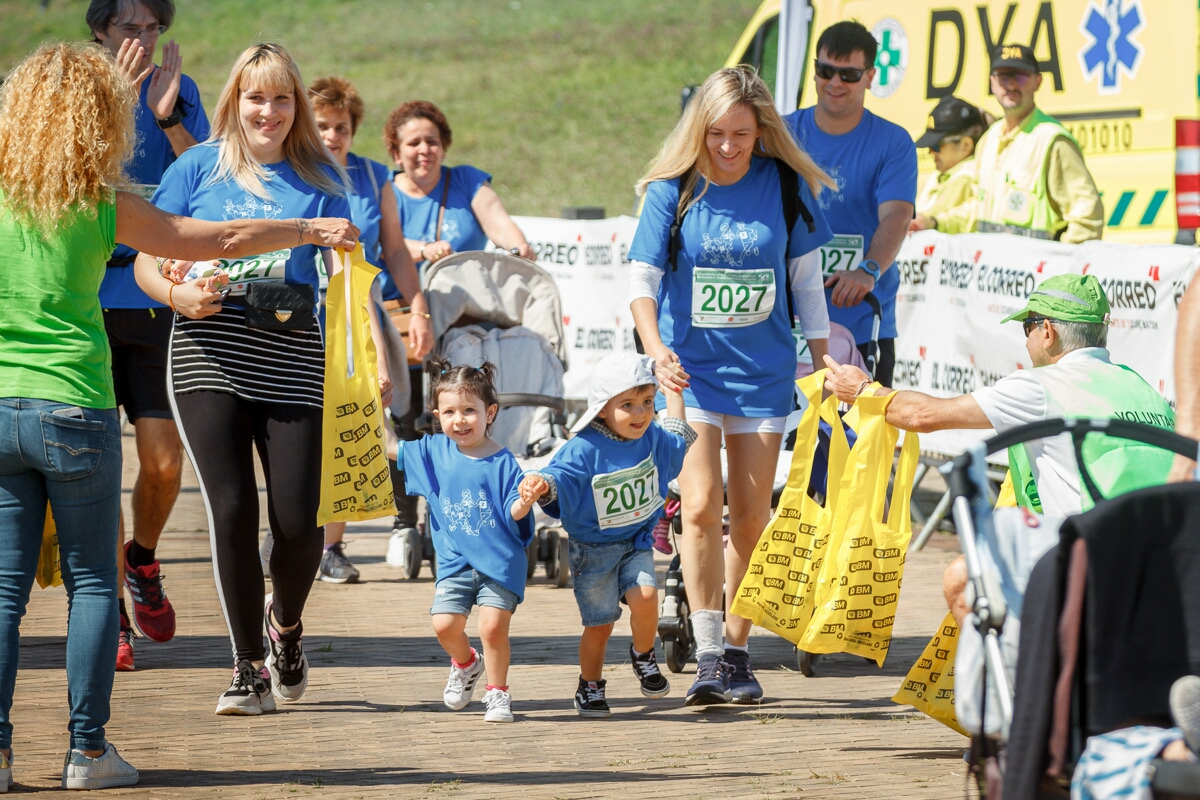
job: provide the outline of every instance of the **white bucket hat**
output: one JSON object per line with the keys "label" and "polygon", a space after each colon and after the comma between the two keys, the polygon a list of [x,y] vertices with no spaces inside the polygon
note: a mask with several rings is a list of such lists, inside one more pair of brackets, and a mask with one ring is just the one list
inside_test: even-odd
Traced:
{"label": "white bucket hat", "polygon": [[589,383],[588,408],[571,429],[571,433],[579,433],[591,423],[609,400],[627,390],[644,385],[653,385],[657,391],[659,383],[655,375],[655,361],[648,356],[630,352],[620,352],[607,356],[596,364]]}

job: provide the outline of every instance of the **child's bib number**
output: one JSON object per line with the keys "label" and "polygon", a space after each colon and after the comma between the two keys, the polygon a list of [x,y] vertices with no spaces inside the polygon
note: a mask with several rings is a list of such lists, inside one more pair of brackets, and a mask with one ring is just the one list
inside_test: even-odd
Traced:
{"label": "child's bib number", "polygon": [[829,242],[819,248],[823,276],[828,276],[838,271],[855,269],[863,259],[863,235],[834,235]]}
{"label": "child's bib number", "polygon": [[692,323],[698,327],[740,327],[755,324],[768,318],[774,309],[776,292],[774,271],[769,269],[753,270],[732,270],[697,267],[693,271]]}
{"label": "child's bib number", "polygon": [[217,268],[228,275],[231,295],[244,294],[248,285],[253,282],[270,281],[284,281],[286,277],[286,265],[291,253],[290,248],[245,258],[229,259],[215,259],[210,262],[198,262],[188,271],[187,279],[212,275]]}
{"label": "child's bib number", "polygon": [[651,455],[644,460],[635,466],[612,473],[597,475],[592,478],[592,488],[600,529],[626,526],[646,519],[664,504],[659,490],[657,470]]}

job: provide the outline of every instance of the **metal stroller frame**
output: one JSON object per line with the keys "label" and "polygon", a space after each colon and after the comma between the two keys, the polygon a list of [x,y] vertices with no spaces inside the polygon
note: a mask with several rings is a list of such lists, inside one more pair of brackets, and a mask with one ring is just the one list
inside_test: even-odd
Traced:
{"label": "metal stroller frame", "polygon": [[[658,625],[658,634],[663,646],[664,657],[668,667],[674,673],[682,672],[688,662],[695,660],[695,642],[689,615],[691,610],[682,573],[678,542],[682,532],[681,509],[670,518],[672,535],[675,545],[675,553],[667,569]],[[863,300],[872,310],[872,332],[865,361],[868,374],[874,377],[878,363],[879,349],[878,342],[882,316],[881,304],[873,293],[868,292]],[[806,677],[813,677],[816,655],[797,649],[798,668]],[[790,465],[794,444],[795,422],[785,435],[780,454],[788,453],[787,460]],[[778,503],[784,485],[775,485],[772,494],[772,510]],[[668,500],[680,501],[680,497],[674,482],[668,488]]]}
{"label": "metal stroller frame", "polygon": [[968,573],[969,596],[977,630],[983,641],[983,661],[981,726],[986,725],[987,678],[992,677],[1000,705],[1001,739],[1007,740],[1013,717],[1013,688],[1009,683],[999,640],[1008,612],[1004,596],[995,576],[983,571],[976,539],[979,532],[990,534],[993,529],[992,510],[988,499],[987,456],[1024,442],[1065,434],[1070,436],[1084,487],[1095,504],[1105,499],[1083,460],[1083,444],[1087,434],[1094,433],[1145,443],[1195,460],[1200,452],[1200,443],[1170,431],[1126,419],[1052,419],[1021,426],[974,445],[941,468],[952,496],[952,510]]}
{"label": "metal stroller frame", "polygon": [[[468,325],[502,329],[524,326],[542,335],[561,364],[564,374],[568,366],[568,348],[563,325],[561,296],[552,275],[536,263],[505,252],[466,251],[446,256],[428,267],[422,275],[422,288],[429,306],[435,342],[430,358],[445,351],[449,331]],[[543,561],[549,578],[565,586],[566,543],[557,530],[539,528],[527,552],[530,578],[538,561]],[[551,410],[551,427],[556,440],[565,439],[565,397],[533,392],[497,392],[501,409],[520,406],[544,407]],[[428,510],[426,506],[423,530],[411,530],[405,545],[405,574],[412,580],[419,575],[422,562],[427,561],[433,573],[436,569],[436,559],[428,523]],[[474,297],[460,281],[438,287],[435,282],[443,272],[475,262],[479,273],[485,278],[480,287],[491,290],[488,298]],[[435,433],[436,423],[429,411],[423,411],[415,424],[419,433]],[[546,447],[533,452],[514,453],[520,458],[531,457],[541,462],[549,457],[552,450]],[[423,396],[428,408],[431,385],[426,374],[422,372]],[[536,328],[525,323],[531,314],[542,324]]]}

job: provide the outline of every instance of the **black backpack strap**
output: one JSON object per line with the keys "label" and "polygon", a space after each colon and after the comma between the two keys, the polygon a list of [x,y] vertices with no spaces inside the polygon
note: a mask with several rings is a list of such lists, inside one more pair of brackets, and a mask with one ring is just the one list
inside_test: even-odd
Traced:
{"label": "black backpack strap", "polygon": [[[815,220],[811,213],[799,196],[799,176],[783,159],[775,158],[774,160],[778,171],[782,203],[788,240],[785,250],[785,265],[790,244],[791,233],[798,219],[803,219],[810,234],[816,232]],[[795,319],[794,301],[789,280],[785,285],[788,312],[789,328]],[[785,276],[788,272],[785,266]]]}
{"label": "black backpack strap", "polygon": [[685,192],[685,187],[689,182],[694,171],[689,169],[679,177],[679,197],[674,218],[669,230],[668,249],[668,261],[672,272],[677,271],[677,260],[682,245],[681,238],[681,225],[692,195],[692,191]]}

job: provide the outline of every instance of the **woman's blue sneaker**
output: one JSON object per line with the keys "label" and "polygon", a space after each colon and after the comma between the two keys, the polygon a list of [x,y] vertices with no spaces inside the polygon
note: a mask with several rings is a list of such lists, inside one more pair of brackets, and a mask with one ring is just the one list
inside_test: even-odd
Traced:
{"label": "woman's blue sneaker", "polygon": [[744,650],[726,649],[724,653],[724,660],[730,672],[729,682],[733,704],[758,704],[762,702],[763,691],[752,670],[748,652]]}
{"label": "woman's blue sneaker", "polygon": [[706,654],[699,657],[695,681],[687,693],[685,705],[690,706],[729,703],[731,698],[728,667],[719,655]]}

